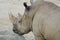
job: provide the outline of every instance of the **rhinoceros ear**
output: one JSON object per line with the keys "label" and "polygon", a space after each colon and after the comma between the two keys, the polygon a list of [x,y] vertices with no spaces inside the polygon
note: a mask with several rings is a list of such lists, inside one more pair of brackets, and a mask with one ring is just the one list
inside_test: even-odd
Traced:
{"label": "rhinoceros ear", "polygon": [[28,6],[26,2],[23,3],[23,4],[26,9]]}
{"label": "rhinoceros ear", "polygon": [[29,7],[25,1],[23,4],[26,10],[29,11],[30,9],[30,5]]}

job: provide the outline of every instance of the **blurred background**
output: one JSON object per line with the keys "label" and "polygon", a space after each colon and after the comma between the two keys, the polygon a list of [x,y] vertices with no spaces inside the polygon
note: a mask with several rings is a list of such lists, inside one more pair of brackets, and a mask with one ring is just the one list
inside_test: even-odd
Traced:
{"label": "blurred background", "polygon": [[[9,15],[7,15],[11,12],[14,16],[17,16],[17,13],[21,13],[23,16],[24,12],[24,9],[23,2],[27,2],[28,5],[32,5],[30,4],[30,0],[0,0],[0,30],[4,29],[8,30],[12,30],[12,26],[13,28],[11,21],[10,23]],[[31,40],[34,38],[34,37],[31,31],[29,34],[25,35],[26,39],[28,40],[32,39]],[[49,1],[54,3],[59,6],[60,6],[60,0],[46,0],[44,1]],[[29,39],[29,38],[30,38],[31,39]]]}

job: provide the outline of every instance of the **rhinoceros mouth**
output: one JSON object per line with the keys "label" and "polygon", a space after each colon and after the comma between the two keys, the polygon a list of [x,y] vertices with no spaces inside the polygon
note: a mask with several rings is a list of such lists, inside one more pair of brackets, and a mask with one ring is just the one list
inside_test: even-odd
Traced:
{"label": "rhinoceros mouth", "polygon": [[18,31],[13,30],[13,32],[19,35],[24,35],[24,33],[21,33]]}

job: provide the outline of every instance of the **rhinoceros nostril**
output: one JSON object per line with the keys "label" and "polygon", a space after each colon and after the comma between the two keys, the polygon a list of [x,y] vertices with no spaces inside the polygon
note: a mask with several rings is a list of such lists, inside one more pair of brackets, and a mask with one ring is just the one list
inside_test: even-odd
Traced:
{"label": "rhinoceros nostril", "polygon": [[13,28],[13,32],[18,33],[18,31],[14,29]]}

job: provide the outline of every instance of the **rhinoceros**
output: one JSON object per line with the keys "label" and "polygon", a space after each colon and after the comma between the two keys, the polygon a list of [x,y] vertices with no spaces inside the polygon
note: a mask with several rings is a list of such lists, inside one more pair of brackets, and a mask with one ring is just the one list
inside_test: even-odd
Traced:
{"label": "rhinoceros", "polygon": [[13,15],[10,15],[10,18],[12,22],[13,26],[13,31],[18,34],[21,35],[29,33],[31,31],[32,31],[35,37],[35,40],[60,40],[60,7],[55,4],[54,3],[42,0],[37,0],[33,1],[35,0],[29,0],[31,1],[31,5],[29,7],[26,2],[24,2],[25,10],[23,17],[20,13],[18,17],[14,17]]}

